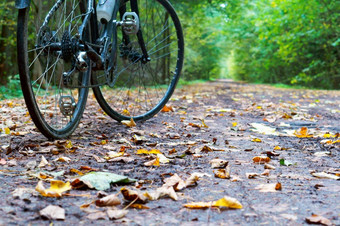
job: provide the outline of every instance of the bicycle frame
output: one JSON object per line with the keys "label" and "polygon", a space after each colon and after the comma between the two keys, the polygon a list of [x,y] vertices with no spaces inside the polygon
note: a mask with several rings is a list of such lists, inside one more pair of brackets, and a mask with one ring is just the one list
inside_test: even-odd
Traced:
{"label": "bicycle frame", "polygon": [[16,0],[15,3],[15,7],[18,9],[24,9],[30,6],[30,0]]}

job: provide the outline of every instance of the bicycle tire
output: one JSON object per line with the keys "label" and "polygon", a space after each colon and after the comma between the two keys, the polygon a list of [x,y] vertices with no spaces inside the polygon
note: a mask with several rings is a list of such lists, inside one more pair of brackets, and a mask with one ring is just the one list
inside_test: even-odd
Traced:
{"label": "bicycle tire", "polygon": [[[84,7],[85,1],[74,1],[62,0],[60,1],[45,2],[43,6],[40,0],[37,6],[32,3],[30,7],[24,9],[20,9],[18,14],[17,35],[17,44],[18,66],[23,95],[30,115],[35,125],[43,135],[50,139],[62,139],[67,137],[74,132],[79,123],[85,108],[88,94],[90,88],[68,88],[62,84],[62,74],[70,69],[70,63],[61,57],[61,52],[54,51],[48,46],[63,39],[66,32],[68,32],[69,37],[73,37],[78,31],[77,26],[81,23],[79,19],[84,12]],[[76,73],[73,77],[73,82],[79,85],[84,86],[88,85],[91,69],[90,67],[86,72]],[[33,12],[33,7],[39,7],[39,16],[30,15],[31,10]],[[49,16],[49,22],[42,27],[43,21]],[[90,27],[88,26],[86,33],[89,32]],[[76,12],[78,16],[76,21],[75,17]],[[87,38],[91,35],[85,35]]]}
{"label": "bicycle tire", "polygon": [[[111,88],[109,85],[93,88],[94,94],[100,106],[109,116],[118,121],[127,120],[132,118],[136,121],[143,121],[149,119],[159,112],[169,100],[173,93],[180,76],[183,65],[184,51],[184,42],[183,33],[180,21],[172,5],[166,0],[139,0],[139,17],[141,29],[151,58],[151,61],[144,65],[140,62],[136,63],[131,59],[125,59],[132,55],[142,54],[136,35],[129,35],[129,45],[123,38],[123,31],[117,31],[117,43],[116,49],[117,53],[116,66],[115,71],[111,74],[115,80],[115,84]],[[120,7],[126,7],[127,11],[131,10],[128,0]],[[131,51],[123,56],[122,47]],[[94,83],[98,83],[97,77],[93,75]],[[155,15],[159,21],[156,21]],[[158,65],[162,63],[163,67]]]}

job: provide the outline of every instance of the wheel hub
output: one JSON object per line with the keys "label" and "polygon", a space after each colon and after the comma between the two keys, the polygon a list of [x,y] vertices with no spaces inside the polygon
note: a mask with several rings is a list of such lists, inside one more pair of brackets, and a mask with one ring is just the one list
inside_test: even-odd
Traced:
{"label": "wheel hub", "polygon": [[69,31],[65,31],[62,37],[61,46],[62,54],[61,54],[64,61],[69,62],[74,58],[74,54],[78,52],[78,48],[79,44],[77,39],[73,38],[71,38]]}

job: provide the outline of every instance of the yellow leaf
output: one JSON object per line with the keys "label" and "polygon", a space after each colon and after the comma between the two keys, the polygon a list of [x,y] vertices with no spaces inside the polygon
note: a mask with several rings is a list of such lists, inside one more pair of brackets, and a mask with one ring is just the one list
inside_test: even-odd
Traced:
{"label": "yellow leaf", "polygon": [[274,150],[280,150],[283,149],[279,146],[276,146],[275,145]]}
{"label": "yellow leaf", "polygon": [[101,144],[104,145],[108,144],[107,143],[107,140],[101,140]]}
{"label": "yellow leaf", "polygon": [[303,127],[301,128],[300,129],[300,130],[294,132],[294,135],[299,138],[310,138],[314,136],[312,134],[308,134],[308,129],[307,127]]}
{"label": "yellow leaf", "polygon": [[137,149],[137,154],[140,154],[138,155],[143,154],[148,154],[146,155],[155,154],[162,154],[160,150],[156,149],[153,149],[149,151],[145,149],[139,149],[138,151]]}
{"label": "yellow leaf", "polygon": [[5,134],[8,134],[6,135],[10,134],[10,130],[7,126],[4,130],[5,130]]}
{"label": "yellow leaf", "polygon": [[160,161],[158,156],[153,164],[155,166],[160,166]]}
{"label": "yellow leaf", "polygon": [[142,209],[151,209],[147,206],[142,204],[133,204],[129,206],[129,208]]}
{"label": "yellow leaf", "polygon": [[337,141],[332,142],[332,144],[339,143],[340,143],[340,140],[335,140]]}
{"label": "yellow leaf", "polygon": [[219,200],[212,202],[195,202],[184,204],[184,207],[191,209],[203,209],[213,207],[224,207],[228,208],[239,209],[243,208],[242,204],[237,200],[234,198],[227,196],[225,196],[225,197]]}
{"label": "yellow leaf", "polygon": [[205,119],[201,119],[201,120],[203,127],[208,128],[209,128],[206,124],[204,120]]}
{"label": "yellow leaf", "polygon": [[130,116],[130,112],[126,109],[124,109],[122,113],[125,115]]}
{"label": "yellow leaf", "polygon": [[67,140],[65,147],[65,148],[70,149],[73,147],[71,140]]}
{"label": "yellow leaf", "polygon": [[233,122],[232,125],[234,127],[235,127],[239,124],[237,122]]}
{"label": "yellow leaf", "polygon": [[224,207],[228,208],[239,209],[243,208],[242,204],[236,199],[228,196],[227,196],[223,197],[223,198],[219,200],[214,202],[213,205],[215,207]]}
{"label": "yellow leaf", "polygon": [[74,173],[78,173],[77,174],[82,176],[83,175],[84,175],[82,172],[76,169],[72,168],[71,170],[70,168],[70,172]]}
{"label": "yellow leaf", "polygon": [[59,181],[55,180],[50,182],[51,183],[51,187],[47,189],[43,186],[43,182],[41,181],[39,181],[35,189],[37,191],[42,195],[46,197],[61,197],[63,193],[67,191],[72,189],[70,182],[64,183],[63,181]]}
{"label": "yellow leaf", "polygon": [[262,142],[262,140],[258,138],[254,138],[253,140],[252,138],[252,142]]}
{"label": "yellow leaf", "polygon": [[130,120],[125,120],[121,121],[122,124],[127,126],[128,127],[135,127],[136,125],[136,124],[133,119],[132,117]]}
{"label": "yellow leaf", "polygon": [[210,208],[212,206],[213,202],[191,202],[193,203],[189,203],[182,205],[186,208],[193,209],[201,209]]}

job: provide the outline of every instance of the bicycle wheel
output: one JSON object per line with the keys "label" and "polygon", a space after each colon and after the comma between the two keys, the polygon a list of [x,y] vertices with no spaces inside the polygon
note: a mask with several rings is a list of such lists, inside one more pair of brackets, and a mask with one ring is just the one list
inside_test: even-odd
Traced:
{"label": "bicycle wheel", "polygon": [[[146,62],[141,59],[142,55],[142,49],[136,34],[127,34],[122,27],[117,27],[117,39],[115,67],[111,75],[111,80],[112,84],[94,88],[95,97],[102,108],[108,115],[118,121],[125,120],[132,118],[136,121],[149,119],[161,110],[167,102],[173,93],[180,76],[183,64],[184,50],[184,40],[180,21],[174,9],[167,0],[138,0],[138,10],[140,24],[140,28],[150,60]],[[125,1],[120,8],[120,14],[126,12],[134,12],[129,1]],[[93,76],[95,80],[99,76]],[[124,16],[120,15],[120,19]],[[98,83],[97,79],[94,83]]]}
{"label": "bicycle wheel", "polygon": [[89,88],[78,88],[88,85],[91,69],[90,67],[86,70],[82,72],[75,70],[71,77],[67,78],[69,80],[67,84],[65,82],[65,74],[74,68],[78,42],[89,40],[89,26],[86,26],[83,37],[79,37],[78,33],[78,29],[84,18],[86,7],[86,1],[72,0],[59,0],[57,1],[31,1],[31,7],[19,10],[18,18],[17,37],[18,63],[21,85],[25,101],[31,117],[36,126],[42,134],[51,139],[60,139],[69,136],[76,128],[80,120],[85,107]]}

